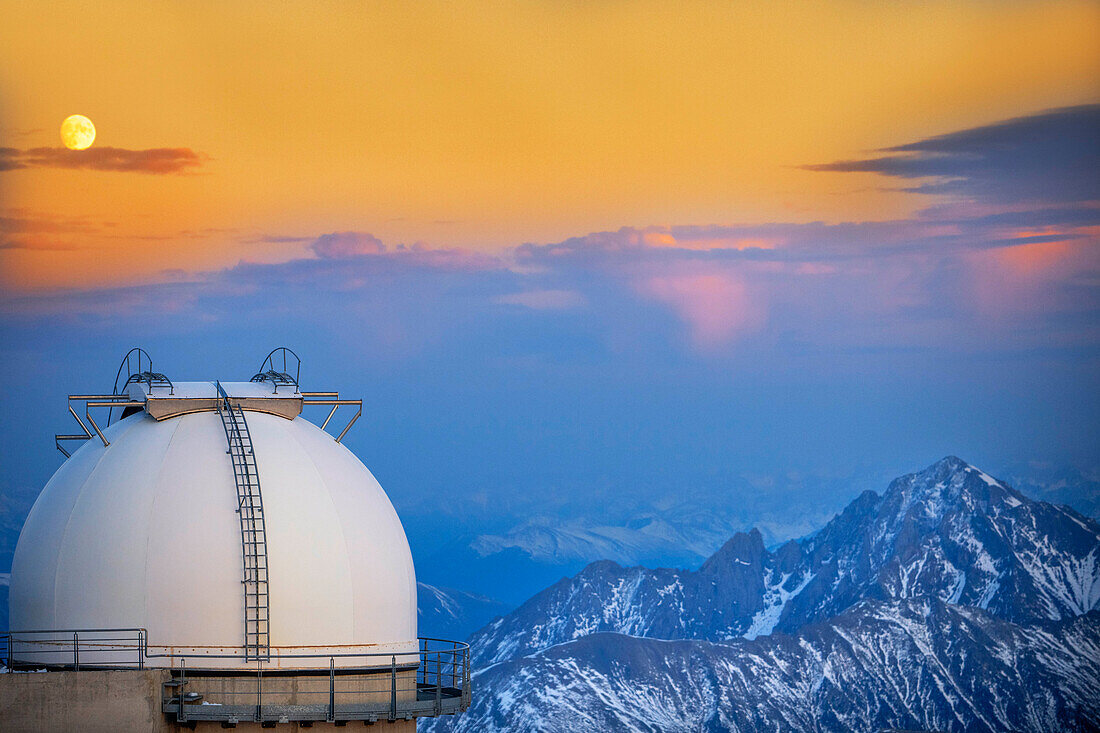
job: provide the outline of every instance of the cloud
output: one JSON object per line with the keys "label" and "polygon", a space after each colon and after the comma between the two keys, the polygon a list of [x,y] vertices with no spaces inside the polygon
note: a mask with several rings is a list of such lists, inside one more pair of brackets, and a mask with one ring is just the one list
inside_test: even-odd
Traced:
{"label": "cloud", "polygon": [[419,267],[450,269],[468,269],[472,270],[493,269],[501,267],[502,263],[498,257],[456,248],[436,248],[419,241],[410,246],[400,244],[391,249],[375,236],[367,232],[345,231],[325,234],[318,237],[308,247],[321,260],[353,260],[382,259],[401,262]]}
{"label": "cloud", "polygon": [[99,234],[106,225],[101,222],[94,222],[85,217],[69,217],[53,216],[30,211],[10,209],[0,213],[0,250],[57,251],[65,251],[77,249],[71,241],[74,237]]}
{"label": "cloud", "polygon": [[366,233],[336,232],[316,237],[313,256],[275,264],[246,263],[214,273],[172,273],[171,282],[134,288],[1,299],[0,308],[12,317],[108,317],[147,319],[160,311],[160,292],[182,318],[180,328],[202,323],[263,323],[278,316],[289,330],[352,324],[358,338],[405,357],[432,344],[477,344],[488,353],[589,354],[637,352],[639,358],[666,359],[689,353],[720,359],[754,354],[763,363],[782,354],[884,350],[978,351],[992,347],[1042,350],[1052,344],[1091,344],[1089,317],[1100,310],[1100,228],[1048,225],[1046,221],[1086,220],[1063,210],[1035,227],[1019,227],[1016,214],[1002,219],[983,211],[969,219],[954,209],[940,218],[828,225],[819,223],[664,229],[678,239],[690,229],[699,240],[764,235],[783,242],[770,249],[667,247],[667,239],[626,231],[596,233],[546,245],[523,245],[499,256],[419,245],[390,247]]}
{"label": "cloud", "polygon": [[325,234],[317,238],[310,247],[317,256],[324,259],[339,259],[364,255],[383,254],[387,250],[381,240],[368,233],[362,232],[345,231]]}
{"label": "cloud", "polygon": [[99,227],[83,217],[51,217],[46,215],[23,211],[10,211],[4,214],[0,214],[0,234],[57,233],[69,233],[76,232],[87,233],[97,231]]}
{"label": "cloud", "polygon": [[28,236],[17,239],[10,239],[0,240],[0,250],[19,250],[38,251],[42,252],[49,251],[71,251],[77,249],[75,246],[50,238],[35,236]]}
{"label": "cloud", "polygon": [[62,147],[41,147],[22,150],[14,148],[0,148],[0,171],[34,168],[80,169],[119,172],[136,172],[150,174],[179,174],[189,172],[201,166],[206,157],[188,148],[158,148],[142,150],[130,150],[106,146],[98,146],[83,150],[72,150]]}
{"label": "cloud", "polygon": [[241,238],[239,241],[246,244],[289,244],[309,242],[314,241],[315,237],[304,236],[282,235],[261,235]]}
{"label": "cloud", "polygon": [[554,261],[581,254],[592,256],[596,253],[612,256],[628,253],[637,253],[659,249],[707,251],[718,250],[735,251],[772,249],[784,242],[787,235],[778,228],[765,225],[757,227],[652,226],[641,228],[625,226],[613,231],[594,232],[557,243],[542,245],[528,243],[519,247],[517,253],[521,259]]}
{"label": "cloud", "polygon": [[1100,104],[1051,110],[883,149],[883,156],[805,166],[808,170],[838,172],[871,172],[903,179],[931,178],[936,180],[918,185],[907,190],[930,194],[943,194],[1005,204],[1025,202],[1080,202],[1100,200]]}
{"label": "cloud", "polygon": [[759,327],[763,319],[762,309],[749,296],[744,279],[733,272],[702,271],[691,274],[663,275],[652,277],[640,282],[640,291],[671,306],[690,327],[692,339],[697,345],[707,349],[727,343],[740,333]]}
{"label": "cloud", "polygon": [[[885,157],[905,159],[894,167],[865,163],[863,167],[904,177],[933,173],[971,193],[897,220],[621,227],[547,243],[526,243],[495,254],[425,245],[386,244],[368,231],[332,231],[315,237],[263,236],[254,241],[305,245],[283,264],[244,264],[215,273],[176,274],[171,297],[197,321],[238,317],[242,313],[323,313],[335,323],[355,322],[397,353],[410,353],[419,344],[469,338],[490,353],[637,353],[664,360],[671,353],[733,359],[754,349],[761,360],[790,354],[1003,349],[1096,348],[1095,314],[1100,312],[1100,206],[1086,185],[1022,184],[1043,189],[1025,199],[993,179],[1027,179],[1027,175],[1003,167],[1013,159],[1046,181],[1074,181],[1080,163],[1049,136],[1077,137],[1095,107],[1057,111],[894,147]],[[50,222],[47,217],[8,211],[0,223],[8,238],[32,249],[50,246],[49,237],[79,237],[83,221]],[[108,296],[73,297],[68,313],[88,302],[104,309]],[[147,300],[118,291],[120,309]],[[26,298],[12,310],[34,309]],[[923,156],[922,168],[905,168]],[[66,300],[55,293],[52,308]],[[833,164],[835,170],[860,166]]]}

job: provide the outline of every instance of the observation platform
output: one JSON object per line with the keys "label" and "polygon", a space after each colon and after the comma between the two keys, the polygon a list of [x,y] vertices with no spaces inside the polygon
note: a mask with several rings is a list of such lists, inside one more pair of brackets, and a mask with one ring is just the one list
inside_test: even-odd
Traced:
{"label": "observation platform", "polygon": [[[0,635],[0,659],[7,674],[0,674],[0,721],[6,730],[30,729],[56,723],[60,729],[78,719],[83,730],[128,728],[132,716],[144,710],[160,709],[153,729],[195,728],[198,723],[220,723],[222,727],[276,726],[282,722],[311,725],[413,721],[419,717],[460,713],[470,706],[469,646],[461,642],[420,637],[418,654],[363,653],[359,654],[315,654],[308,648],[287,649],[281,661],[299,660],[303,668],[294,669],[258,663],[247,669],[226,670],[201,667],[205,655],[184,654],[148,643],[144,629],[106,630],[23,631]],[[64,700],[66,711],[55,711],[57,700]]]}
{"label": "observation platform", "polygon": [[[197,412],[217,411],[222,403],[222,396],[219,392],[217,382],[183,382],[172,384],[172,389],[159,385],[152,385],[146,382],[135,382],[127,385],[126,395],[130,401],[142,403],[142,409],[153,418],[159,421]],[[247,411],[267,413],[288,419],[296,418],[302,411],[304,398],[301,392],[284,387],[282,392],[278,391],[278,385],[268,382],[219,382],[230,404]]]}

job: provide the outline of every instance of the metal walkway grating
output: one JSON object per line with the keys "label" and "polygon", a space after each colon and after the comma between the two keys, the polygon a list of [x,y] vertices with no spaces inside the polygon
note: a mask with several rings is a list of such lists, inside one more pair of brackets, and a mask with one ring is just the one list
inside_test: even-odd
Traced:
{"label": "metal walkway grating", "polygon": [[216,382],[220,400],[218,412],[223,423],[236,485],[242,542],[245,645],[246,660],[268,660],[270,656],[267,548],[262,496],[253,445],[243,410],[231,404],[221,384]]}

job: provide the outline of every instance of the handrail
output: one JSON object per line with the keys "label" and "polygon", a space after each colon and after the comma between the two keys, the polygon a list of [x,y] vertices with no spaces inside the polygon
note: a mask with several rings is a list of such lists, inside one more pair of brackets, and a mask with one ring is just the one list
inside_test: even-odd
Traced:
{"label": "handrail", "polygon": [[[0,648],[6,668],[86,671],[96,669],[147,669],[147,660],[170,659],[171,678],[165,682],[161,700],[162,712],[180,721],[208,720],[232,723],[238,720],[277,722],[289,713],[301,721],[394,720],[463,712],[471,703],[470,646],[464,642],[419,636],[417,651],[291,653],[272,656],[275,663],[290,659],[311,659],[329,663],[288,669],[278,664],[280,671],[316,676],[327,673],[328,689],[305,689],[281,676],[264,674],[271,664],[246,662],[240,667],[201,669],[202,675],[188,674],[188,660],[234,657],[244,662],[244,656],[180,653],[175,650],[188,647],[151,645],[162,652],[151,651],[146,629],[135,627],[108,629],[58,629],[13,631],[0,635]],[[234,678],[253,678],[255,686],[214,684],[209,690],[204,689],[205,680],[223,671]],[[388,689],[363,684],[356,675],[389,676]],[[336,659],[372,659],[375,664],[336,667]],[[403,659],[416,654],[415,672]],[[202,704],[204,697],[223,701],[210,705]],[[44,661],[34,662],[34,655],[52,655]],[[318,702],[309,702],[311,694]]]}
{"label": "handrail", "polygon": [[[202,648],[203,645],[169,644],[150,643],[147,629],[143,627],[124,627],[120,628],[80,628],[13,630],[0,633],[0,639],[7,639],[9,646],[13,642],[44,645],[62,645],[70,641],[72,634],[113,634],[130,633],[134,636],[118,638],[113,637],[86,639],[84,644],[93,644],[102,641],[136,641],[144,659],[244,659],[243,654],[225,654],[185,653],[174,650],[193,648]],[[453,645],[451,650],[433,650],[422,646],[419,652],[405,651],[353,652],[283,653],[272,655],[272,659],[326,659],[331,657],[342,658],[383,658],[407,656],[416,653],[433,653],[451,651],[468,653],[471,647],[467,642],[431,637],[416,637],[420,644],[436,643]],[[345,644],[286,647],[292,649],[312,648],[329,649],[346,646]],[[16,637],[46,634],[55,635],[47,638],[17,639]],[[151,649],[172,649],[173,651],[154,653]],[[3,661],[11,661],[7,656]],[[55,649],[48,653],[56,653]]]}
{"label": "handrail", "polygon": [[358,406],[357,411],[336,438],[336,442],[340,443],[345,436],[362,414],[362,400],[338,399],[338,393],[300,393],[304,396],[311,395],[334,395],[336,399],[306,399],[302,401],[303,408],[307,406],[331,406],[331,409],[320,427],[324,431],[340,406]]}
{"label": "handrail", "polygon": [[[143,349],[139,347],[134,347],[124,356],[117,372],[113,388],[115,394],[119,394],[119,384],[124,368],[127,372],[127,378],[123,384],[123,388],[132,383],[145,383],[149,385],[150,394],[155,386],[168,386],[170,394],[174,394],[174,384],[164,373],[153,372],[151,356]],[[113,417],[113,409],[109,411],[107,425],[111,424]],[[136,370],[132,367],[131,360],[132,355],[137,364]],[[142,368],[143,358],[145,362],[145,369]]]}
{"label": "handrail", "polygon": [[[286,347],[277,347],[266,356],[258,372],[249,381],[256,382],[271,381],[277,394],[278,385],[293,385],[295,393],[300,392],[299,388],[301,361],[300,357],[292,350]],[[289,362],[288,356],[293,359],[295,364],[293,377],[289,372]],[[277,368],[276,361],[280,356],[282,361],[282,371]]]}
{"label": "handrail", "polygon": [[[110,422],[110,417],[114,407],[139,407],[144,406],[144,402],[130,400],[128,395],[68,395],[68,410],[82,430],[84,434],[55,434],[55,447],[68,458],[72,454],[61,445],[61,441],[80,440],[87,440],[97,436],[105,447],[111,445],[91,415],[91,407],[107,407],[112,408],[108,415],[108,426]],[[73,408],[71,401],[85,401],[85,418],[95,431],[94,436]]]}
{"label": "handrail", "polygon": [[[114,384],[113,390],[117,395],[120,380],[124,367],[127,372],[127,382],[129,377],[136,373],[140,374],[143,371],[152,371],[152,360],[150,355],[141,347],[134,347],[128,351],[123,358],[118,370]],[[137,362],[137,371],[135,372],[131,365],[131,356],[133,355]],[[142,371],[142,358],[144,357],[146,364],[146,369]]]}

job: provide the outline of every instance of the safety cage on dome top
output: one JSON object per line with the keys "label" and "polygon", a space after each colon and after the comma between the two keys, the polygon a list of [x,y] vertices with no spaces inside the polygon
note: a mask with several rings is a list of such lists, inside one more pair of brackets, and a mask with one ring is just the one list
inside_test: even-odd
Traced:
{"label": "safety cage on dome top", "polygon": [[[299,384],[301,360],[295,352],[285,347],[280,347],[271,351],[267,356],[261,366],[260,371],[253,376],[250,381],[255,382],[270,381],[274,386],[274,390],[277,394],[279,386],[293,386],[295,392],[299,392]],[[291,375],[291,364],[293,364],[293,375]]]}
{"label": "safety cage on dome top", "polygon": [[[160,420],[163,416],[154,413],[153,405],[187,404],[189,410],[194,411],[194,404],[201,401],[180,391],[180,383],[174,383],[166,374],[154,371],[152,358],[144,348],[134,347],[123,357],[110,394],[68,394],[68,410],[82,432],[55,435],[55,446],[67,458],[71,456],[70,443],[98,438],[106,448],[110,443],[103,430],[114,422],[144,410]],[[301,360],[294,351],[286,347],[278,347],[269,353],[249,382],[256,385],[268,384],[271,388],[270,397],[286,402],[288,397],[296,403],[298,412],[306,407],[323,406],[331,408],[320,426],[325,431],[339,409],[344,406],[357,408],[335,439],[340,443],[362,414],[362,400],[341,399],[337,391],[301,391],[300,386]],[[204,409],[214,411],[223,406],[222,398],[224,391],[219,387],[216,393],[211,394]],[[249,409],[248,401],[262,399],[231,394],[225,395],[231,404]],[[101,426],[93,416],[93,408],[106,410],[105,426]],[[83,417],[74,408],[73,403],[83,403]]]}

